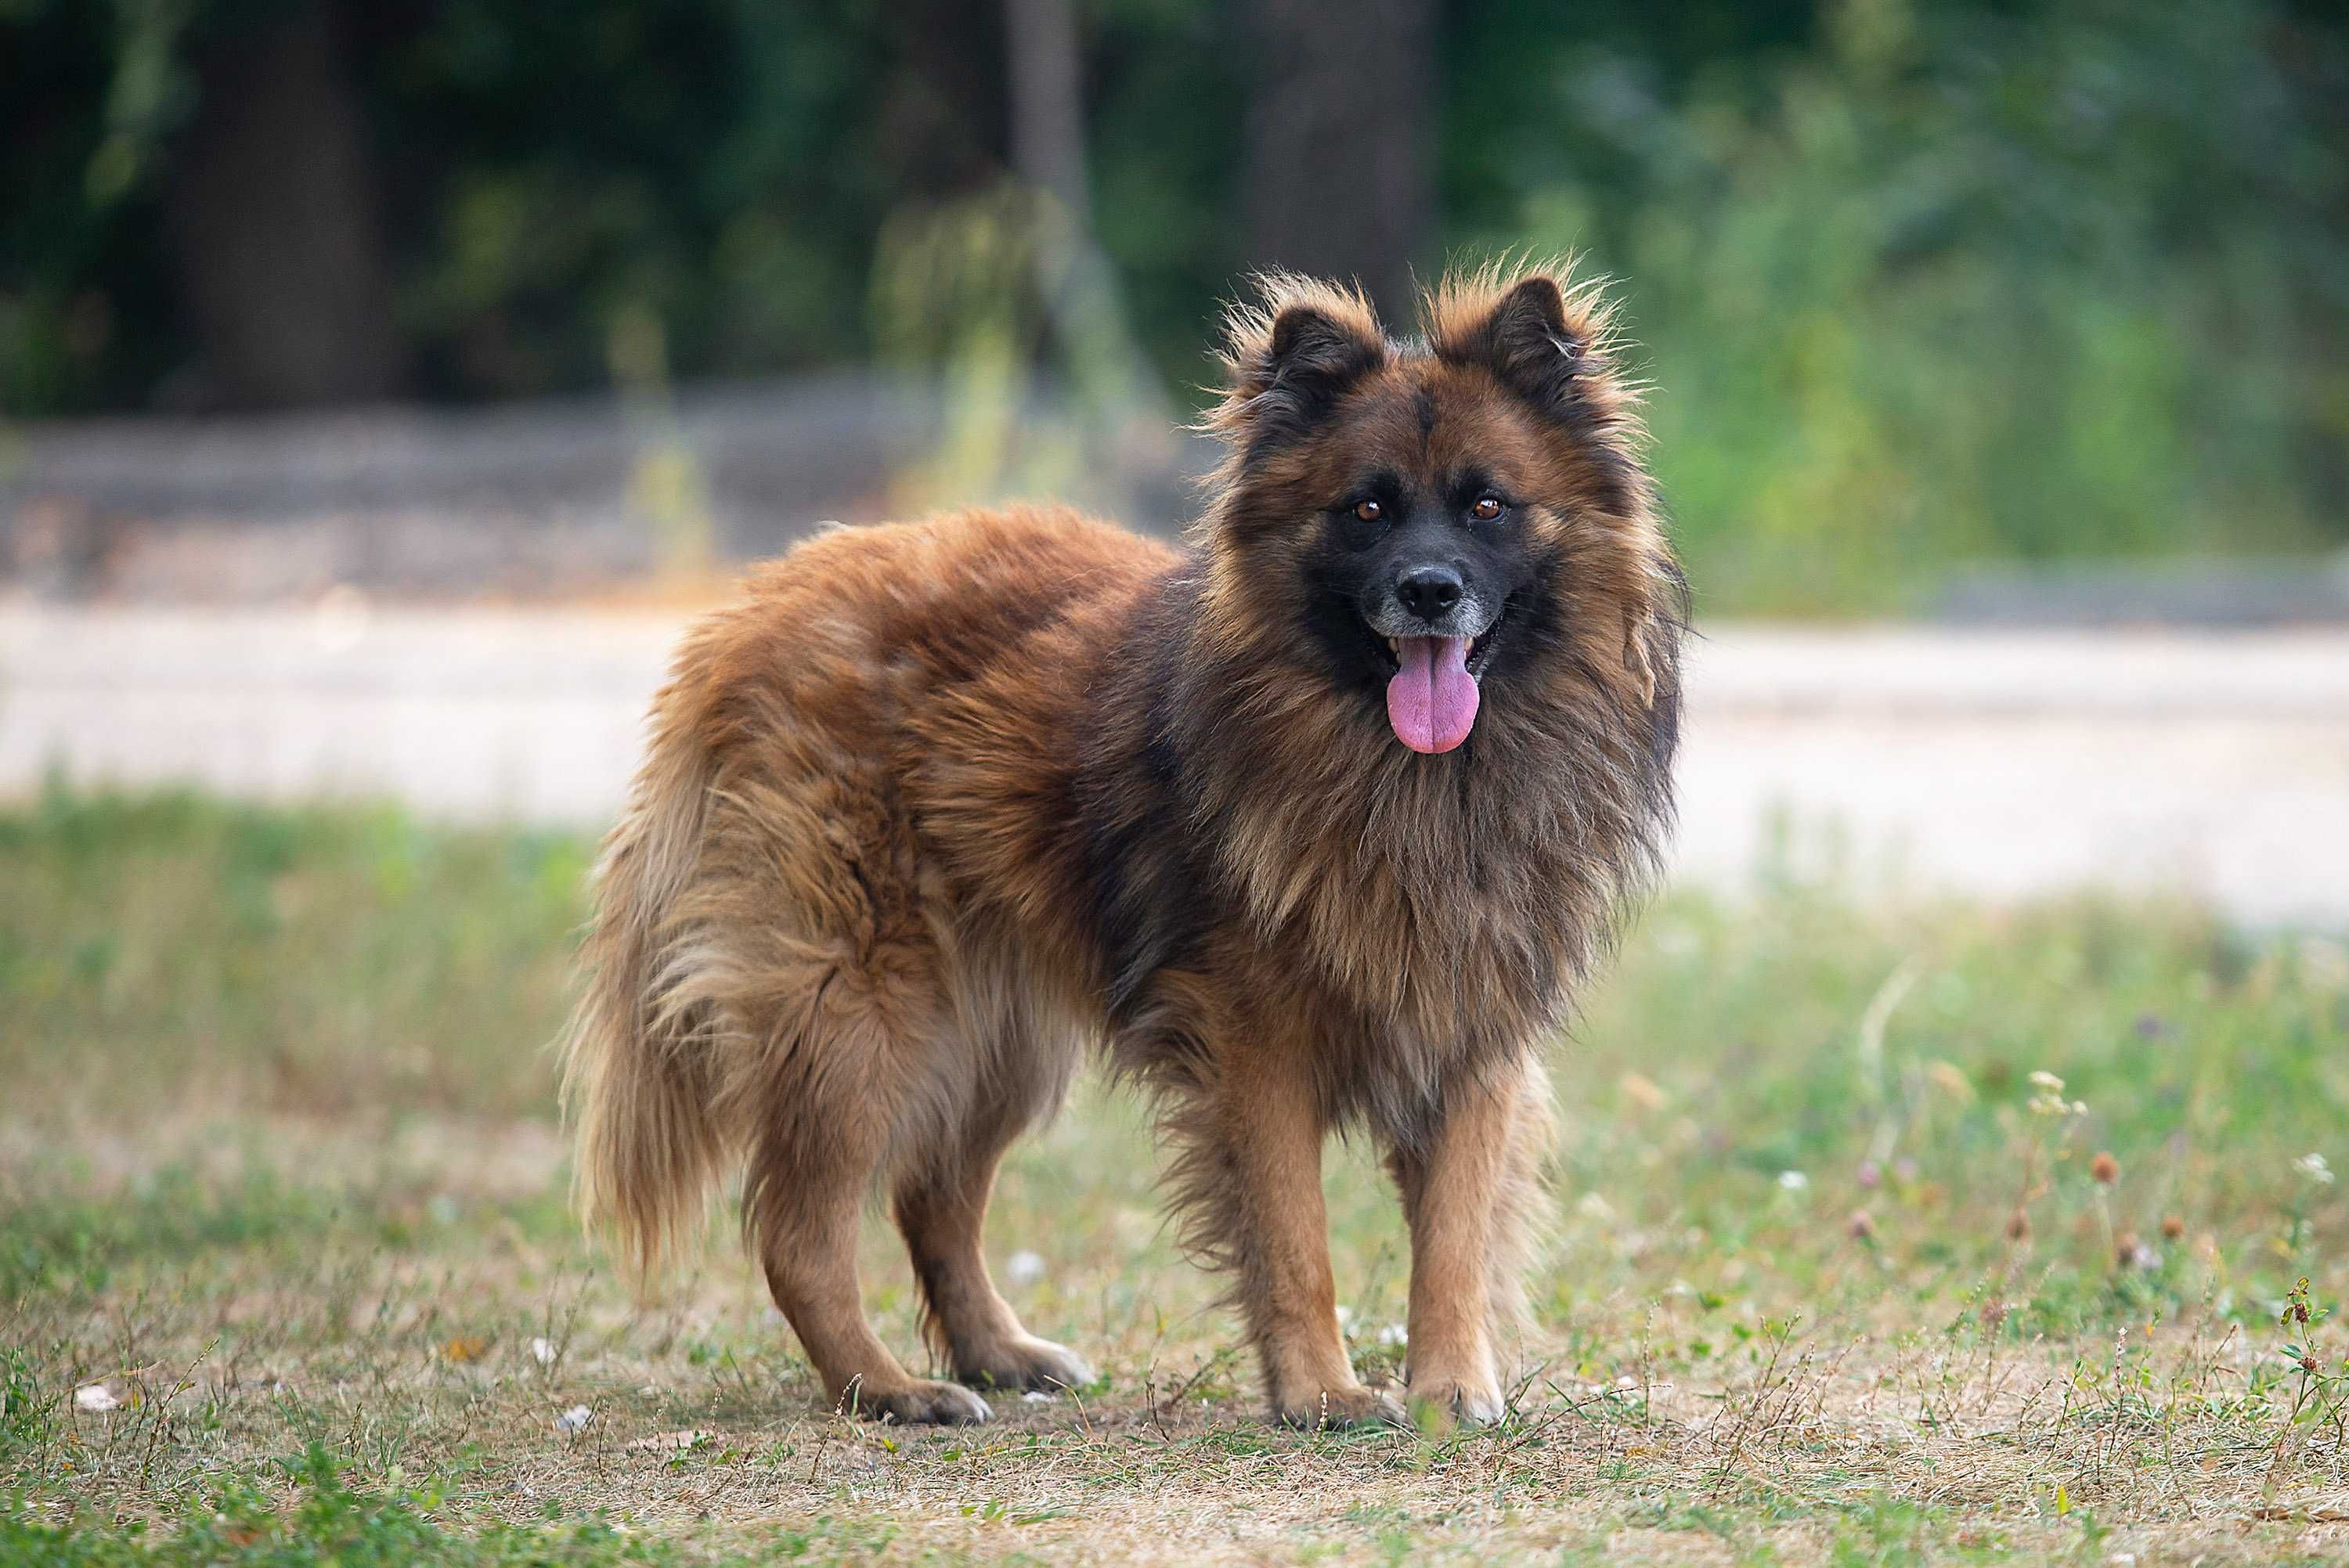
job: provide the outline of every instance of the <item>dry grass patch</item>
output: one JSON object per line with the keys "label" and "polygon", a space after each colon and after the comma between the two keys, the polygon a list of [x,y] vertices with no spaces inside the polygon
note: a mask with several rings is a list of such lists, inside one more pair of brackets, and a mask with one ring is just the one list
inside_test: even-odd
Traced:
{"label": "dry grass patch", "polygon": [[[0,1040],[0,1561],[85,1562],[1598,1563],[2313,1563],[2349,1560],[2349,1340],[2331,1314],[2345,1285],[2340,1129],[2349,1125],[2349,960],[2328,934],[2242,935],[2181,910],[2093,906],[1861,913],[1827,891],[1788,883],[1738,907],[1675,899],[1647,921],[1559,1057],[1559,1206],[1510,1420],[1494,1431],[1299,1435],[1265,1425],[1231,1328],[1160,1230],[1146,1131],[1125,1104],[1088,1095],[1012,1161],[991,1231],[999,1274],[1037,1331],[1081,1346],[1103,1378],[1058,1401],[1000,1400],[993,1427],[908,1432],[815,1408],[812,1377],[715,1219],[704,1262],[636,1303],[568,1222],[544,1078],[583,850],[566,840],[442,833],[380,814],[243,812],[202,802],[56,800],[0,822],[0,979],[17,1023]],[[1350,1341],[1368,1374],[1400,1370],[1402,1233],[1376,1169],[1348,1151],[1328,1183]],[[877,1222],[866,1241],[870,1305],[893,1344],[917,1343],[903,1256]]]}

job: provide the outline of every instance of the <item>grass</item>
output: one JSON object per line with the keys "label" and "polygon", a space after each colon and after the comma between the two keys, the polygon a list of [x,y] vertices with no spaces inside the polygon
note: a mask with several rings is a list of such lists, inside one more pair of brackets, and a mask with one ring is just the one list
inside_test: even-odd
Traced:
{"label": "grass", "polygon": [[[1509,1422],[1490,1432],[1297,1435],[1265,1426],[1229,1325],[1159,1229],[1144,1130],[1123,1101],[1087,1095],[1011,1161],[989,1233],[1029,1323],[1085,1349],[1104,1377],[1079,1397],[1008,1406],[997,1426],[947,1433],[870,1427],[815,1408],[811,1374],[724,1235],[647,1304],[632,1302],[566,1217],[547,1065],[589,845],[566,836],[438,830],[386,811],[243,810],[196,798],[55,796],[0,817],[0,1563],[2315,1563],[2349,1558],[2349,1337],[2331,1313],[2349,1283],[2349,1202],[2306,1156],[2349,1166],[2349,950],[2327,935],[2244,935],[2172,905],[1856,908],[1830,889],[1780,880],[1737,904],[1675,895],[1647,916],[1554,1063],[1562,1109],[1557,1222],[1535,1284],[1539,1322]],[[1408,1255],[1375,1167],[1348,1150],[1329,1179],[1349,1337],[1367,1371],[1395,1372]],[[902,1258],[877,1222],[867,1237],[868,1298],[885,1337],[912,1351],[915,1310]]]}

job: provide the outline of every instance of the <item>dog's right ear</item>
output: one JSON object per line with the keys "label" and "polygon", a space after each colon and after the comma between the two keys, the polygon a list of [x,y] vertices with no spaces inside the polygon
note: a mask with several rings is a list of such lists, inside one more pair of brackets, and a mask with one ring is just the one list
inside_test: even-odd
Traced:
{"label": "dog's right ear", "polygon": [[1346,388],[1386,362],[1389,346],[1370,304],[1358,292],[1288,274],[1272,274],[1260,279],[1263,304],[1235,307],[1226,317],[1224,363],[1227,378],[1224,398],[1210,418],[1211,427],[1237,443],[1257,448],[1302,436],[1325,418]]}

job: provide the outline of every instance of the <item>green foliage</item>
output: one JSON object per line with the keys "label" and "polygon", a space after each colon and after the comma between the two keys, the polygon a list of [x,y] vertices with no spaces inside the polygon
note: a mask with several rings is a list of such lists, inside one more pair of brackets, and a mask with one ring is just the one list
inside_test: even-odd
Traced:
{"label": "green foliage", "polygon": [[[2349,325],[2349,32],[2324,8],[2289,0],[1860,0],[1685,6],[1453,0],[1437,6],[1440,112],[1431,125],[1444,250],[1579,250],[1622,282],[1640,357],[1654,377],[1659,464],[1707,609],[1900,609],[1957,561],[2316,549],[2349,539],[2349,387],[2338,346]],[[426,7],[342,11],[349,87],[371,129],[402,334],[416,390],[464,399],[914,357],[983,401],[1027,359],[1065,367],[1014,254],[972,271],[994,294],[917,298],[930,241],[984,230],[1005,201],[1010,106],[996,9],[923,4],[447,0]],[[204,61],[233,53],[285,12],[268,0],[6,0],[0,25],[0,410],[36,415],[131,407],[177,397],[199,355],[169,247],[168,196],[203,97]],[[1236,12],[1158,0],[1092,0],[1082,11],[1094,223],[1141,344],[1178,400],[1206,380],[1214,307],[1253,262],[1239,210],[1255,84]],[[1004,419],[957,428],[966,447],[1014,439]],[[1040,480],[1083,461],[1048,452],[1012,466]],[[948,450],[934,480],[971,468]]]}
{"label": "green foliage", "polygon": [[664,1563],[680,1561],[678,1552],[658,1542],[637,1542],[599,1520],[547,1530],[493,1527],[477,1534],[443,1529],[431,1516],[440,1501],[433,1487],[386,1491],[352,1488],[326,1449],[316,1445],[275,1467],[295,1490],[291,1507],[281,1510],[254,1480],[236,1477],[219,1495],[203,1499],[169,1528],[127,1530],[43,1522],[20,1505],[0,1505],[0,1564],[9,1568],[171,1568],[174,1565],[270,1568],[332,1563],[339,1568],[407,1568],[410,1564],[448,1564],[461,1568],[520,1568],[523,1565]]}
{"label": "green foliage", "polygon": [[105,1288],[112,1262],[127,1257],[185,1261],[214,1249],[249,1247],[288,1234],[316,1231],[333,1212],[322,1191],[288,1184],[264,1166],[254,1165],[223,1191],[204,1182],[187,1168],[166,1168],[101,1201],[69,1196],[0,1210],[0,1299],[14,1299],[34,1290],[98,1291]]}
{"label": "green foliage", "polygon": [[439,176],[397,182],[389,199],[413,251],[403,273],[404,316],[424,356],[428,388],[458,396],[543,392],[627,378],[622,338],[633,317],[657,322],[666,357],[685,374],[722,376],[842,359],[862,349],[856,300],[885,206],[868,85],[886,69],[882,11],[855,0],[781,5],[719,0],[673,7],[619,3],[541,7],[462,0],[432,7],[426,24],[363,62],[363,88],[387,110],[393,143]]}
{"label": "green foliage", "polygon": [[[0,1346],[0,1464],[12,1467],[45,1454],[56,1433],[61,1392],[47,1387],[31,1353],[19,1346]],[[15,1286],[0,1274],[0,1297],[14,1298]]]}
{"label": "green foliage", "polygon": [[[862,349],[857,313],[872,245],[890,199],[869,86],[886,71],[886,12],[859,0],[774,5],[735,0],[659,6],[619,1],[547,6],[450,0],[394,16],[343,8],[350,87],[368,119],[404,335],[423,393],[471,397],[549,392],[605,383],[617,338],[634,317],[657,322],[668,358],[689,374],[723,375],[839,360]],[[13,199],[0,212],[0,413],[36,415],[146,405],[195,358],[191,323],[170,271],[168,190],[202,97],[203,60],[242,49],[285,12],[272,0],[17,0],[0,7],[0,170]]]}
{"label": "green foliage", "polygon": [[1560,51],[1547,80],[1563,139],[1526,150],[1516,204],[1490,238],[1579,249],[1623,282],[1630,326],[1653,373],[1658,461],[1704,608],[1897,608],[1954,560],[2305,549],[2349,537],[2335,496],[2349,431],[2340,356],[2316,323],[2349,320],[2349,247],[2333,214],[2349,199],[2349,161],[2330,112],[2299,94],[2278,40],[2307,36],[2240,0],[2193,0],[2156,8],[2095,2],[1994,12],[1886,0],[1846,0],[1829,8],[1822,47],[1757,72],[1720,73],[1677,95],[1634,55],[1609,47]]}
{"label": "green foliage", "polygon": [[[547,1043],[566,989],[568,937],[582,917],[588,846],[565,834],[436,831],[395,810],[273,810],[229,805],[191,795],[85,796],[52,789],[35,805],[0,810],[0,986],[12,1023],[0,1036],[0,1064],[25,1103],[53,1098],[116,1120],[165,1105],[330,1113],[391,1099],[492,1113],[548,1103]],[[89,1054],[98,1049],[138,1069],[96,1077]]]}

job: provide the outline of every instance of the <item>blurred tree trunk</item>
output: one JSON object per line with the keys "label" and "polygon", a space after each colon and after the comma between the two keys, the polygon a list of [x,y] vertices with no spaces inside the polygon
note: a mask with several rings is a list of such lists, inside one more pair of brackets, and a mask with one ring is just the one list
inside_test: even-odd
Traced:
{"label": "blurred tree trunk", "polygon": [[1006,31],[990,7],[951,0],[899,0],[878,10],[894,57],[877,89],[876,137],[884,177],[896,197],[951,198],[990,187],[999,179],[1009,157]]}
{"label": "blurred tree trunk", "polygon": [[304,5],[280,12],[256,29],[217,38],[198,60],[199,105],[176,163],[169,203],[172,249],[203,355],[207,400],[240,407],[320,404],[382,397],[399,389],[402,362],[365,130],[332,7]]}
{"label": "blurred tree trunk", "polygon": [[1413,263],[1423,260],[1433,230],[1432,162],[1434,136],[1435,0],[1261,0],[1247,9],[1259,57],[1249,121],[1245,196],[1251,266],[1281,266],[1318,275],[1360,279],[1392,325],[1413,320]]}
{"label": "blurred tree trunk", "polygon": [[[1005,20],[1013,170],[1019,182],[1045,198],[1035,216],[1035,284],[1070,386],[1073,411],[1099,460],[1091,466],[1100,474],[1115,474],[1156,459],[1169,444],[1169,409],[1130,326],[1115,273],[1092,229],[1081,90],[1082,54],[1073,0],[1006,0]],[[1137,510],[1136,498],[1119,490],[1093,497],[1095,505],[1129,516]]]}
{"label": "blurred tree trunk", "polygon": [[1025,183],[1055,198],[1080,230],[1090,226],[1090,212],[1080,83],[1081,61],[1072,0],[1007,0],[1006,19],[1011,106],[1011,146],[1014,169]]}

